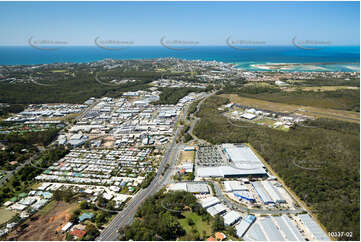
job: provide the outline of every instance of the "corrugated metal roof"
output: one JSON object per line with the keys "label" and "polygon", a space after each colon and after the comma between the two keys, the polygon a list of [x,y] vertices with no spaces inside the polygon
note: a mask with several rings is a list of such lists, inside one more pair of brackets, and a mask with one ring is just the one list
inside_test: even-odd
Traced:
{"label": "corrugated metal roof", "polygon": [[[169,190],[176,191],[187,191],[187,184],[185,183],[173,183],[175,184],[170,184],[169,186]],[[124,185],[125,183],[123,182],[122,184]]]}
{"label": "corrugated metal roof", "polygon": [[317,240],[330,240],[330,239],[317,223],[307,214],[298,215],[302,222],[309,231],[315,238]]}
{"label": "corrugated metal roof", "polygon": [[209,197],[201,200],[199,200],[201,204],[201,205],[203,208],[207,208],[213,206],[218,203],[220,203],[220,200],[216,197]]}
{"label": "corrugated metal roof", "polygon": [[263,202],[264,203],[272,203],[273,201],[269,195],[265,190],[264,187],[263,187],[261,182],[253,182],[250,184],[252,184],[256,191],[259,196]]}
{"label": "corrugated metal roof", "polygon": [[296,226],[292,223],[291,219],[286,215],[282,215],[283,218],[286,222],[293,232],[295,236],[298,239],[296,240],[302,241],[304,240],[301,235],[299,231]]}
{"label": "corrugated metal roof", "polygon": [[280,216],[273,217],[277,223],[277,224],[280,229],[285,235],[285,239],[290,241],[294,241],[298,240],[296,238],[291,231],[288,226],[285,222],[281,216]]}
{"label": "corrugated metal roof", "polygon": [[197,170],[197,176],[202,177],[219,177],[232,176],[236,176],[259,175],[266,174],[266,171],[262,168],[250,168],[252,169],[245,168],[241,168],[237,169],[233,167],[229,166],[220,166],[218,167],[198,167]]}
{"label": "corrugated metal roof", "polygon": [[255,216],[251,215],[247,215],[235,228],[236,230],[237,236],[241,238],[242,237],[243,237],[246,232],[255,220]]}
{"label": "corrugated metal roof", "polygon": [[262,184],[266,191],[270,196],[273,201],[281,203],[281,202],[285,202],[285,200],[280,194],[273,186],[269,181],[261,181]]}
{"label": "corrugated metal roof", "polygon": [[243,162],[261,163],[259,164],[263,165],[262,163],[254,153],[248,146],[244,145],[224,144],[223,143],[222,148],[225,150],[229,157],[233,162],[238,162],[236,161]]}
{"label": "corrugated metal roof", "polygon": [[224,224],[229,226],[230,225],[234,224],[236,222],[241,218],[241,214],[239,212],[235,211],[231,210],[233,211],[228,212],[223,216],[224,220]]}
{"label": "corrugated metal roof", "polygon": [[251,224],[248,223],[244,220],[242,220],[239,224],[235,226],[237,237],[242,238],[245,233],[250,226]]}
{"label": "corrugated metal roof", "polygon": [[223,184],[224,182],[224,187],[225,191],[229,192],[236,191],[244,191],[248,190],[246,186],[242,185],[243,184],[239,181],[224,181]]}
{"label": "corrugated metal roof", "polygon": [[259,224],[255,223],[257,224],[253,224],[246,234],[246,238],[243,239],[247,240],[262,241],[267,241],[267,240],[264,233],[263,232]]}
{"label": "corrugated metal roof", "polygon": [[251,223],[250,224],[254,222],[256,218],[254,215],[247,215],[244,219],[247,223]]}
{"label": "corrugated metal roof", "polygon": [[189,183],[185,186],[187,186],[187,191],[193,193],[209,193],[209,189],[207,184],[199,183]]}
{"label": "corrugated metal roof", "polygon": [[283,241],[285,240],[276,226],[273,222],[270,217],[265,217],[264,219],[260,221],[260,223],[264,230],[266,235],[269,239],[271,241]]}
{"label": "corrugated metal roof", "polygon": [[235,196],[240,198],[241,199],[251,200],[255,200],[255,199],[252,194],[251,192],[247,191],[241,191],[237,192],[234,192],[234,194]]}
{"label": "corrugated metal roof", "polygon": [[214,216],[225,211],[226,211],[227,207],[226,209],[226,206],[221,203],[217,204],[208,208],[207,211],[211,216]]}
{"label": "corrugated metal roof", "polygon": [[197,176],[202,177],[223,177],[223,176],[222,172],[217,168],[219,167],[198,167],[197,170]]}

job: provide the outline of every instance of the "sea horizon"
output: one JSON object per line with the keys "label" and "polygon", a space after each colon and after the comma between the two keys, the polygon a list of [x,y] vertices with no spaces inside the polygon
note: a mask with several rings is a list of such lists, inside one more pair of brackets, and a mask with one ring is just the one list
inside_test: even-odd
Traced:
{"label": "sea horizon", "polygon": [[[0,48],[0,65],[33,65],[63,63],[85,63],[94,62],[106,59],[125,60],[138,60],[162,58],[175,58],[189,60],[216,61],[235,64],[237,68],[252,71],[271,71],[268,69],[261,69],[255,66],[259,65],[278,64],[298,64],[297,68],[282,71],[341,71],[350,72],[359,71],[360,55],[360,46],[353,45],[327,46],[319,46],[313,49],[304,49],[291,45],[282,45],[252,46],[249,48],[239,49],[224,45],[203,45],[189,46],[186,49],[181,46],[171,49],[164,46],[139,46],[129,46],[128,48],[116,49],[105,49],[98,46],[84,45],[48,46],[44,49],[25,45],[14,45],[8,46],[2,45]],[[313,63],[317,66],[304,68],[299,64],[311,64]]]}
{"label": "sea horizon", "polygon": [[[52,45],[50,46],[59,47],[97,47],[97,46],[93,44],[71,45],[67,45],[69,44],[65,45]],[[319,47],[331,47],[329,48],[336,47],[360,47],[360,45],[354,44],[350,44],[348,45],[344,44],[342,45],[316,45]],[[274,44],[268,45],[269,44],[261,46],[259,47],[295,47],[295,45],[291,44]],[[198,44],[194,46],[197,47],[230,47],[226,44],[219,45],[215,44],[208,44],[210,45],[204,44]],[[150,45],[130,45],[133,47],[163,47],[162,45],[158,44]],[[32,47],[27,44],[22,45],[18,45],[14,44],[15,45],[0,45],[0,47]],[[189,45],[176,45],[179,47],[189,47]],[[250,46],[256,46],[254,45],[247,45]]]}

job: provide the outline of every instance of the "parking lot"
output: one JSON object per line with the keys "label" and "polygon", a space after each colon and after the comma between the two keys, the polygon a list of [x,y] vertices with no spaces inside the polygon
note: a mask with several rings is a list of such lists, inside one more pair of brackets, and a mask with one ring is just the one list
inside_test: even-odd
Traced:
{"label": "parking lot", "polygon": [[206,166],[204,167],[211,166],[220,166],[225,164],[225,162],[219,151],[217,146],[200,146],[197,151],[196,154],[196,164],[199,166]]}

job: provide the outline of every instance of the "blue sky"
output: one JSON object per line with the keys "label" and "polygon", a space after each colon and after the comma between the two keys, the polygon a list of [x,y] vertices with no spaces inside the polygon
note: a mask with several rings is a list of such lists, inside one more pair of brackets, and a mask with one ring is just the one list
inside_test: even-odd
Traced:
{"label": "blue sky", "polygon": [[335,45],[359,45],[360,39],[360,9],[359,2],[194,2],[50,2],[0,2],[0,45],[27,45],[28,40],[32,35],[35,39],[42,40],[65,41],[70,45],[93,45],[97,36],[104,40],[132,41],[137,45],[159,45],[161,37],[165,36],[169,40],[197,41],[201,45],[225,45],[226,38],[230,36],[235,40],[263,41],[270,45],[290,45],[292,38],[296,36],[298,40],[327,41]]}

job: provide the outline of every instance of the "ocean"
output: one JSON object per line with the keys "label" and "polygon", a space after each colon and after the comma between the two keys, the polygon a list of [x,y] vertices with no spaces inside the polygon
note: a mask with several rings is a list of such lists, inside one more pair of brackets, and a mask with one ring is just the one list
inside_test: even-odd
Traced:
{"label": "ocean", "polygon": [[[190,49],[180,50],[169,49],[162,46],[132,46],[126,49],[114,50],[109,50],[93,46],[66,46],[51,50],[43,50],[35,48],[31,46],[0,46],[0,65],[25,65],[38,64],[61,63],[79,63],[92,62],[108,58],[117,59],[141,59],[162,58],[171,57],[190,60],[220,61],[230,63],[234,63],[240,69],[253,71],[257,70],[268,71],[263,65],[283,63],[300,63],[284,71],[360,71],[360,46],[328,46],[323,48],[311,50],[301,49],[294,46],[263,46],[248,50],[235,49],[227,46],[196,46]],[[302,63],[307,65],[298,65]]]}

